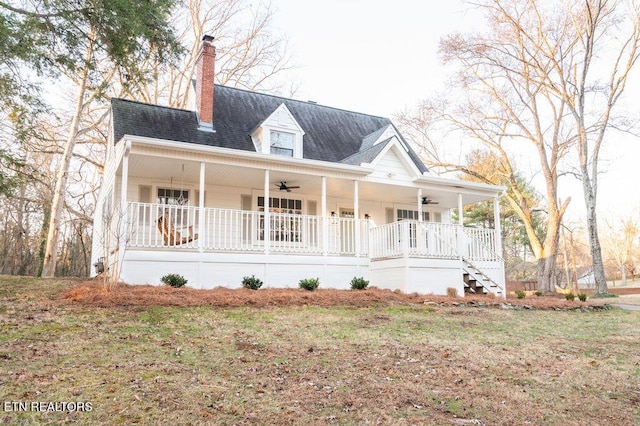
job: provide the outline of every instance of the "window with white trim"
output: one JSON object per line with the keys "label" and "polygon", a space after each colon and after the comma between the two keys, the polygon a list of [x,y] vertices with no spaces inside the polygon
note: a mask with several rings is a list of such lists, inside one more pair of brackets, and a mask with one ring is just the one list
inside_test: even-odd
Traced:
{"label": "window with white trim", "polygon": [[270,130],[270,153],[272,154],[290,157],[294,156],[295,141],[296,135],[292,133]]}
{"label": "window with white trim", "polygon": [[[416,210],[401,209],[397,209],[397,221],[406,220],[418,220],[419,216],[419,212]],[[422,221],[429,221],[430,215],[428,211],[422,211]]]}
{"label": "window with white trim", "polygon": [[189,205],[189,190],[183,190],[164,188],[157,188],[157,196],[156,203],[160,204],[175,205]]}
{"label": "window with white trim", "polygon": [[[302,216],[302,200],[285,198],[269,197],[269,212],[274,214],[270,216],[270,241],[279,241],[296,242],[300,241],[300,235]],[[260,219],[258,239],[264,240],[264,215],[261,215]],[[260,195],[257,199],[258,212],[265,212],[265,198]]]}
{"label": "window with white trim", "polygon": [[[302,200],[298,199],[279,198],[275,197],[269,197],[269,208],[271,213],[277,213],[302,214]],[[262,212],[264,211],[264,196],[259,196],[257,200],[258,210]]]}

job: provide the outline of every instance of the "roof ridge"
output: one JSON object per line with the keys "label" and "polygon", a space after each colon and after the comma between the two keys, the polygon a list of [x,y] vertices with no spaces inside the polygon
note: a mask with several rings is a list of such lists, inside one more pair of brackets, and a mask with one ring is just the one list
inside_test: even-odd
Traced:
{"label": "roof ridge", "polygon": [[[216,84],[213,86],[223,88],[229,90],[239,91],[254,95],[263,96],[297,103],[310,106],[354,114],[361,116],[383,119],[391,122],[390,118],[378,115],[371,114],[320,104],[313,102],[300,100],[277,95],[254,91],[246,89]],[[148,106],[178,111],[191,112],[195,112],[192,110],[145,102],[137,100],[116,97],[112,97],[110,101],[120,101],[138,104]]]}
{"label": "roof ridge", "polygon": [[334,110],[344,112],[375,118],[385,119],[386,120],[391,121],[390,118],[382,116],[360,112],[355,111],[347,109],[330,106],[317,103],[313,101],[306,101],[290,98],[285,97],[283,96],[254,91],[246,89],[216,84],[215,83],[214,87],[221,87],[225,89],[240,91],[254,95],[266,96],[268,97],[290,101],[306,105]]}

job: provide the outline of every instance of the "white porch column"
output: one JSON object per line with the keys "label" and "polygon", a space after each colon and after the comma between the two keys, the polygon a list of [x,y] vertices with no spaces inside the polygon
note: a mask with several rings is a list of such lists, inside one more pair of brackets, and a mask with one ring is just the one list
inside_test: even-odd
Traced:
{"label": "white porch column", "polygon": [[502,257],[502,245],[501,230],[500,211],[500,207],[499,203],[501,198],[497,195],[493,198],[494,218],[494,230],[495,236],[494,234],[495,244],[495,250],[498,255]]}
{"label": "white porch column", "polygon": [[417,193],[417,197],[418,225],[416,232],[416,243],[417,249],[419,253],[425,253],[430,245],[425,238],[422,238],[423,232],[425,232],[427,238],[432,238],[431,232],[428,232],[428,230],[425,230],[422,224],[423,220],[423,206],[422,201],[423,193],[421,188],[419,188]]}
{"label": "white porch column", "polygon": [[204,239],[206,238],[205,229],[206,231],[205,222],[204,208],[205,198],[205,163],[201,161],[200,166],[199,196],[198,205],[199,206],[198,213],[198,228],[200,236],[198,240],[198,248],[199,252],[203,252],[204,248]]}
{"label": "white porch column", "polygon": [[321,207],[322,243],[322,247],[323,255],[326,256],[328,252],[328,227],[327,210],[327,206],[326,189],[327,191],[326,182],[326,177],[322,175],[321,186]]}
{"label": "white porch column", "polygon": [[466,235],[464,231],[463,218],[463,206],[462,193],[458,193],[458,226],[459,224],[458,231],[458,252],[460,257],[467,257],[468,253],[467,246],[467,240]]}
{"label": "white porch column", "polygon": [[354,180],[354,211],[355,243],[355,253],[356,257],[360,257],[361,247],[361,239],[359,211],[359,182],[356,180]]}
{"label": "white porch column", "polygon": [[[122,177],[121,181],[120,208],[120,214],[121,218],[120,220],[118,244],[118,264],[114,271],[122,271],[122,264],[126,247],[128,220],[128,208],[127,201],[128,179],[129,157],[131,147],[131,141],[128,140],[124,142],[126,144],[122,161]],[[117,279],[120,277],[114,277]]]}
{"label": "white porch column", "polygon": [[270,192],[269,194],[270,186],[270,173],[268,169],[265,170],[264,185],[264,253],[269,255],[270,247],[270,211],[269,202]]}

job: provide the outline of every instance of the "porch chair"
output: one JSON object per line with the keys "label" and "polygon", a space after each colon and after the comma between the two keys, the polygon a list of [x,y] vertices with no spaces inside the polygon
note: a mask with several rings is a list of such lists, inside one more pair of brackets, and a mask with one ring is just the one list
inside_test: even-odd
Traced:
{"label": "porch chair", "polygon": [[166,212],[158,218],[157,225],[160,232],[162,234],[165,245],[173,246],[187,243],[198,239],[198,233],[193,234],[193,225],[181,229],[188,229],[188,236],[182,236],[181,232],[176,229],[173,224],[168,213]]}

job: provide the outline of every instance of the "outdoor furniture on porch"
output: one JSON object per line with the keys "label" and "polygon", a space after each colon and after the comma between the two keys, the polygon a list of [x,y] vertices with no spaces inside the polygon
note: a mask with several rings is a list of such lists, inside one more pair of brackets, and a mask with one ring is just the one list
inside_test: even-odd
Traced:
{"label": "outdoor furniture on porch", "polygon": [[198,234],[193,234],[193,225],[181,229],[189,231],[187,235],[183,236],[181,231],[178,230],[173,224],[168,213],[165,213],[158,218],[157,225],[160,232],[162,234],[165,245],[173,246],[187,243],[198,239]]}

